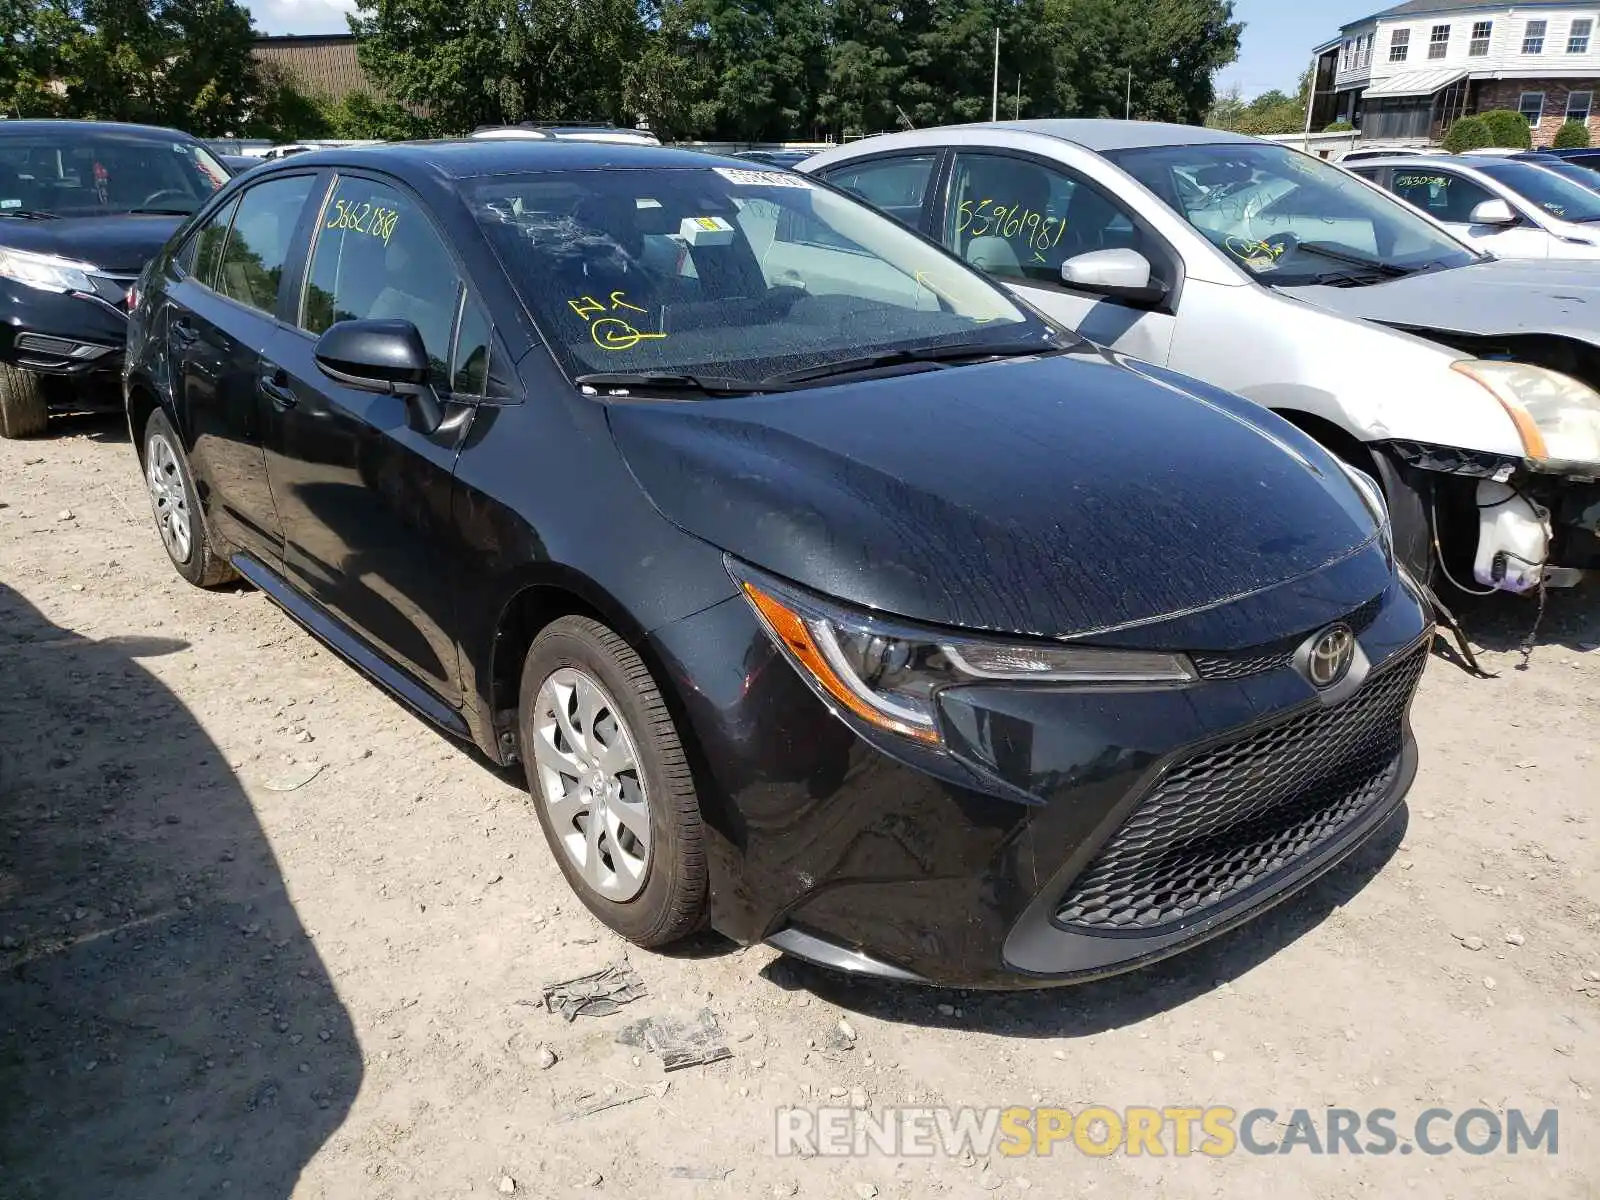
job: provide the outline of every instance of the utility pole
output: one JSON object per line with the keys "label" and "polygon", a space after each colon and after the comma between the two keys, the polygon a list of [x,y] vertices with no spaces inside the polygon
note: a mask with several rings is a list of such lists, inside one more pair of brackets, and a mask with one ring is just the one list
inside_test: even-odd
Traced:
{"label": "utility pole", "polygon": [[997,26],[995,30],[993,81],[991,120],[998,121],[998,91],[999,69],[1000,31]]}
{"label": "utility pole", "polygon": [[1131,65],[1127,69],[1127,80],[1125,110],[1125,120],[1131,120],[1131,94],[1132,72]]}
{"label": "utility pole", "polygon": [[1020,97],[1022,81],[1019,73],[1017,84],[1016,98],[1014,104],[1014,120],[1020,120]]}

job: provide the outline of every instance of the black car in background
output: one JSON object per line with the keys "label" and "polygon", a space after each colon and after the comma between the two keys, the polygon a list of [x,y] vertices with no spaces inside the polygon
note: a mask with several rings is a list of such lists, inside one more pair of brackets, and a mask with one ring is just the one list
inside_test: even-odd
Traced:
{"label": "black car in background", "polygon": [[1416,769],[1407,711],[1428,651],[1429,617],[1395,564],[1377,488],[1269,412],[1166,370],[1120,362],[1045,321],[940,248],[829,185],[751,162],[656,148],[521,139],[399,145],[309,153],[247,173],[217,196],[147,270],[131,323],[125,401],[161,537],[178,572],[200,586],[241,575],[397,699],[503,764],[521,761],[552,853],[577,895],[614,931],[656,947],[709,923],[734,939],[889,978],[987,987],[1064,982],[1131,968],[1209,937],[1291,894],[1363,842],[1398,805]]}
{"label": "black car in background", "polygon": [[0,436],[15,438],[44,432],[50,407],[118,403],[129,286],[182,221],[230,178],[228,170],[197,140],[172,130],[123,124],[49,120],[0,121]]}

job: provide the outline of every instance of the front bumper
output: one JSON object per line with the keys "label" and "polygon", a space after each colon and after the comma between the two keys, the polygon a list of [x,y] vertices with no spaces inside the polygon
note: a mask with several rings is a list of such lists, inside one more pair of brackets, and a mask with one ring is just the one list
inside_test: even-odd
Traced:
{"label": "front bumper", "polygon": [[0,278],[0,361],[41,374],[79,378],[103,374],[115,377],[120,373],[128,322],[127,313],[100,297],[47,291]]}
{"label": "front bumper", "polygon": [[[1169,691],[964,687],[943,693],[944,753],[908,745],[835,717],[806,687],[737,598],[655,634],[653,647],[677,691],[699,752],[702,803],[708,829],[713,925],[742,944],[764,941],[839,970],[965,987],[1024,987],[1080,981],[1137,967],[1220,933],[1291,895],[1360,846],[1401,802],[1416,768],[1408,709],[1427,654],[1431,624],[1419,598],[1397,581],[1375,601],[1325,614],[1293,637],[1205,656],[1207,680]],[[1292,649],[1334,616],[1349,614],[1372,670],[1362,687],[1338,705],[1326,705],[1291,664]]]}

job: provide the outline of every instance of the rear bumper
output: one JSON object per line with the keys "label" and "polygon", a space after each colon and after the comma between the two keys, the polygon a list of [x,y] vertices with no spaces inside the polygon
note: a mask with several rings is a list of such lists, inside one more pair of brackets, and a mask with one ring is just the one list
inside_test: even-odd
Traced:
{"label": "rear bumper", "polygon": [[41,374],[79,378],[103,373],[113,377],[120,373],[128,322],[126,315],[109,303],[97,297],[48,292],[0,278],[0,361]]}
{"label": "rear bumper", "polygon": [[[713,925],[742,944],[768,940],[788,952],[843,971],[952,986],[1016,988],[1076,982],[1132,969],[1183,950],[1240,924],[1305,887],[1365,843],[1398,807],[1416,771],[1408,708],[1428,650],[1429,618],[1416,595],[1397,582],[1378,601],[1362,606],[1358,636],[1373,669],[1361,689],[1338,705],[1326,706],[1283,655],[1237,655],[1243,676],[1218,668],[1210,680],[1172,692],[962,688],[944,693],[946,753],[935,753],[884,739],[829,713],[771,646],[738,598],[657,633],[655,648],[674,683],[699,750],[702,803],[708,829]],[[1120,884],[1129,915],[1110,914],[1106,888],[1074,908],[1074,889],[1107,877],[1106,863],[1182,770],[1236,747],[1254,747],[1253,778],[1288,763],[1300,772],[1283,789],[1257,779],[1233,811],[1225,795],[1205,830],[1168,830],[1170,844],[1125,865]],[[1285,729],[1332,729],[1281,755],[1259,746]],[[1208,853],[1235,865],[1196,881],[1195,864]],[[1332,772],[1349,769],[1351,796],[1327,784]],[[1356,718],[1384,688],[1382,718]],[[1153,880],[1149,900],[1130,895]]]}

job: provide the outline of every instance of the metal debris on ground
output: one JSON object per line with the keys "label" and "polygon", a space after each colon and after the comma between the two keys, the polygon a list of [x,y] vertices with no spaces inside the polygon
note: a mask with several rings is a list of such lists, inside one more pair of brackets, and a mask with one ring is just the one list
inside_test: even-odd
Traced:
{"label": "metal debris on ground", "polygon": [[669,1017],[652,1017],[633,1024],[621,1031],[616,1040],[622,1044],[647,1049],[661,1058],[663,1070],[668,1072],[693,1066],[705,1065],[733,1057],[725,1042],[715,1016],[709,1009],[702,1009],[692,1020],[682,1021]]}
{"label": "metal debris on ground", "polygon": [[715,1181],[719,1182],[727,1178],[732,1172],[732,1168],[692,1167],[680,1165],[672,1167],[669,1172],[670,1177],[676,1179],[708,1181]]}
{"label": "metal debris on ground", "polygon": [[580,1015],[596,1017],[610,1015],[624,1005],[646,996],[648,992],[645,983],[626,962],[609,965],[600,971],[567,980],[549,983],[542,989],[542,1002],[549,1011],[560,1015],[570,1022]]}
{"label": "metal debris on ground", "polygon": [[650,1097],[662,1098],[670,1088],[670,1081],[662,1080],[658,1084],[642,1087],[609,1085],[597,1091],[582,1091],[569,1096],[564,1103],[558,1103],[557,1124],[578,1120]]}
{"label": "metal debris on ground", "polygon": [[324,764],[317,762],[303,762],[290,767],[281,775],[264,781],[262,785],[266,790],[280,793],[294,791],[310,782],[323,770]]}

